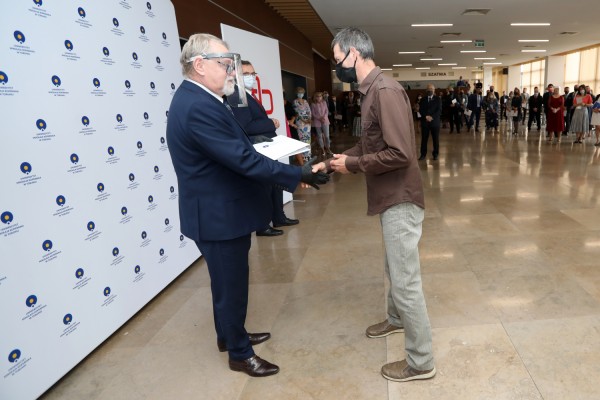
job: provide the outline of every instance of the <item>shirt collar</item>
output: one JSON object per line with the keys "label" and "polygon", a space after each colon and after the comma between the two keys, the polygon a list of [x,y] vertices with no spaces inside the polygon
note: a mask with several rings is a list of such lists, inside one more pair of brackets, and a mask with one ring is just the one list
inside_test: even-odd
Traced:
{"label": "shirt collar", "polygon": [[381,69],[379,67],[375,67],[365,78],[360,84],[358,90],[363,96],[366,95],[372,85],[377,77],[382,73]]}
{"label": "shirt collar", "polygon": [[200,83],[188,78],[184,79],[198,86],[220,101],[222,104],[224,101],[222,97],[216,94]]}

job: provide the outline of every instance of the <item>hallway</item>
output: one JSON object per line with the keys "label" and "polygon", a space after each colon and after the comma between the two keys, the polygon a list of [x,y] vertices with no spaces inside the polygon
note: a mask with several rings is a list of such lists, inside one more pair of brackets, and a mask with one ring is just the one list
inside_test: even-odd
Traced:
{"label": "hallway", "polygon": [[[379,373],[382,364],[403,358],[403,333],[380,339],[368,339],[364,333],[367,326],[385,319],[385,285],[379,217],[366,217],[366,189],[362,174],[337,176],[319,190],[298,189],[293,203],[286,205],[287,216],[301,219],[300,225],[284,228],[285,235],[273,238],[254,236],[250,257],[250,302],[247,329],[254,332],[271,331],[273,338],[255,348],[258,355],[281,366],[280,374],[258,380],[228,370],[226,353],[218,353],[213,325],[209,280],[204,260],[199,260],[41,398],[45,400],[64,399],[207,399],[211,400],[292,399],[416,399],[486,399],[600,399],[600,213],[597,206],[600,189],[600,150],[590,138],[579,146],[564,136],[562,144],[548,144],[536,130],[531,135],[507,136],[504,123],[500,133],[465,133],[449,135],[447,129],[442,130],[439,161],[420,161],[427,207],[420,247],[423,284],[432,325],[437,374],[434,380],[404,383],[388,383]],[[349,147],[357,138],[339,134],[334,137],[334,151]]]}

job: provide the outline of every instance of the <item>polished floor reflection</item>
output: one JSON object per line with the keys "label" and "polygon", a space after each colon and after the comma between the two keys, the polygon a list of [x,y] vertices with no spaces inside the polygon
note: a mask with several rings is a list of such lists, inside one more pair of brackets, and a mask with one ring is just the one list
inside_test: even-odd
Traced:
{"label": "polished floor reflection", "polygon": [[[245,399],[421,399],[547,399],[599,399],[600,395],[600,215],[597,205],[600,191],[600,150],[590,138],[580,145],[564,135],[561,144],[550,144],[537,132],[507,135],[503,123],[500,132],[450,134],[442,129],[439,161],[421,161],[427,208],[420,247],[423,282],[433,331],[437,376],[428,382],[389,383],[379,374],[382,364],[403,358],[403,333],[380,339],[367,339],[364,328],[385,318],[385,286],[379,218],[366,216],[365,184],[363,175],[337,176],[319,191],[299,189],[293,203],[286,205],[287,215],[301,219],[300,225],[286,228],[283,237],[254,237],[250,258],[250,304],[247,326],[250,331],[271,331],[273,339],[256,347],[257,354],[281,366],[280,374],[260,379],[229,371],[226,354],[217,351],[212,319],[209,280],[204,260],[198,261],[85,360],[42,397],[46,399],[205,399],[216,400]],[[334,149],[342,150],[357,139],[340,133],[334,137]]]}

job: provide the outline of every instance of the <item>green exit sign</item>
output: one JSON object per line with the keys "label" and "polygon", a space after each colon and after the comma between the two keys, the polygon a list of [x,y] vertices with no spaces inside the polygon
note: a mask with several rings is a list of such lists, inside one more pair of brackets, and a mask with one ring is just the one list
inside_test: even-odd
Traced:
{"label": "green exit sign", "polygon": [[474,43],[475,47],[482,47],[486,46],[484,44],[484,40],[474,40]]}

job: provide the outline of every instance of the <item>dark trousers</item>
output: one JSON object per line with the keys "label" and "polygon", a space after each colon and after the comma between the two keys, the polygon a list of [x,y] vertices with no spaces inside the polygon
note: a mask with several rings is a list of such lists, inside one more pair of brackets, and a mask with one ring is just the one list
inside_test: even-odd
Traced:
{"label": "dark trousers", "polygon": [[481,114],[481,109],[480,107],[472,110],[472,113],[469,120],[468,125],[469,130],[473,125],[474,121],[475,122],[475,126],[477,130],[479,127],[480,118]]}
{"label": "dark trousers", "polygon": [[462,122],[461,117],[462,119],[462,114],[459,110],[455,109],[451,109],[450,120],[450,132],[452,133],[455,127],[457,132],[459,132],[462,126]]}
{"label": "dark trousers", "polygon": [[565,122],[565,130],[562,132],[565,133],[565,134],[569,132],[570,128],[571,119],[572,115],[572,110],[568,109],[566,114],[564,118]]}
{"label": "dark trousers", "polygon": [[532,124],[533,120],[535,119],[537,126],[538,130],[542,129],[541,128],[541,115],[539,110],[536,112],[532,110],[530,110],[529,115],[528,124],[528,128],[530,131]]}
{"label": "dark trousers", "polygon": [[[275,224],[280,224],[285,222],[286,215],[283,210],[283,190],[276,188],[272,185],[270,192],[270,196],[272,208],[272,216],[271,221]],[[263,231],[271,227],[268,223],[266,226],[258,231]]]}
{"label": "dark trousers", "polygon": [[431,132],[433,143],[433,149],[432,156],[437,157],[439,153],[439,132],[440,128],[439,125],[433,126],[428,122],[423,122],[421,125],[422,138],[421,143],[420,155],[424,157],[427,154],[428,140]]}
{"label": "dark trousers", "polygon": [[497,128],[498,126],[498,114],[494,112],[491,110],[487,110],[485,115],[486,123],[486,128]]}
{"label": "dark trousers", "polygon": [[249,234],[235,239],[219,241],[199,241],[195,243],[206,260],[211,281],[211,288],[213,304],[213,314],[217,340],[225,341],[231,360],[244,360],[254,355],[245,326],[248,300],[249,277],[248,254],[251,243],[251,236]]}

